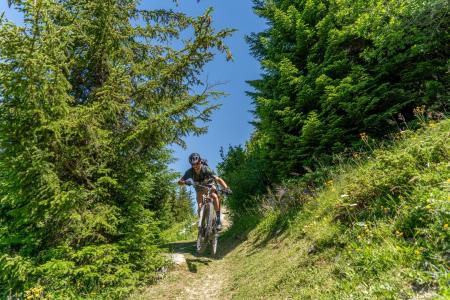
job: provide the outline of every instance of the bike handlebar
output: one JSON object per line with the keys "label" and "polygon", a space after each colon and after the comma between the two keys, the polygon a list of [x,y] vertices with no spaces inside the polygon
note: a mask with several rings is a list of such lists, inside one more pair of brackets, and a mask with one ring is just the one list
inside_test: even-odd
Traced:
{"label": "bike handlebar", "polygon": [[[190,180],[188,184],[186,179],[185,184],[196,187],[204,188],[209,190],[213,188],[215,186],[211,184],[208,185],[205,185],[197,184]],[[215,189],[219,192],[223,194],[228,194],[228,195],[232,193],[231,189],[227,188],[228,189]]]}

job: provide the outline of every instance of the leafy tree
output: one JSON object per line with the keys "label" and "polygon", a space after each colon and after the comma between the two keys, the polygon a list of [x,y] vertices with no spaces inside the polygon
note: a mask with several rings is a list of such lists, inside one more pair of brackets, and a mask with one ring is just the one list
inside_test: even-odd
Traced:
{"label": "leafy tree", "polygon": [[[215,107],[208,99],[220,95],[210,89],[198,76],[204,65],[213,58],[214,48],[230,55],[223,41],[232,30],[213,30],[210,9],[197,18],[169,10],[146,11],[139,8],[138,1],[128,0],[86,1],[14,0],[8,2],[24,15],[24,26],[18,26],[1,18],[0,25],[0,279],[0,294],[2,298],[11,293],[17,295],[40,284],[48,295],[63,298],[79,296],[88,297],[94,292],[100,291],[112,297],[123,295],[139,282],[152,280],[154,271],[164,263],[157,248],[160,226],[158,217],[173,187],[170,181],[173,177],[166,167],[171,155],[165,147],[173,142],[182,145],[184,135],[205,133],[206,127],[198,127],[196,121],[207,121]],[[184,31],[192,31],[192,37],[185,40],[179,49],[171,48],[171,41],[180,39]],[[191,88],[194,84],[206,86],[204,93],[194,93]]]}

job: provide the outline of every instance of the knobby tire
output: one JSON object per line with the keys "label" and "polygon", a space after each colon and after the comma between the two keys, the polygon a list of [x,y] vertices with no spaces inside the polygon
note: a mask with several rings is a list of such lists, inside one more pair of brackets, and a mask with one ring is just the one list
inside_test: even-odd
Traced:
{"label": "knobby tire", "polygon": [[200,216],[202,217],[200,224],[197,241],[197,252],[200,254],[204,252],[207,247],[208,243],[211,242],[211,251],[212,255],[215,255],[217,251],[217,236],[215,227],[216,225],[216,216],[213,204],[209,202],[201,208]]}

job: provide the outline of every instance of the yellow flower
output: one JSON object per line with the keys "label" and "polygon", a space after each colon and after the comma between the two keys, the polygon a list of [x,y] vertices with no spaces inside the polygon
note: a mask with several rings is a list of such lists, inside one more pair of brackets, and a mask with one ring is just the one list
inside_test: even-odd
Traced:
{"label": "yellow flower", "polygon": [[418,107],[417,107],[413,109],[413,111],[414,115],[421,115],[425,113],[425,106],[423,105]]}
{"label": "yellow flower", "polygon": [[447,229],[448,228],[448,224],[444,224],[443,227],[445,229]]}

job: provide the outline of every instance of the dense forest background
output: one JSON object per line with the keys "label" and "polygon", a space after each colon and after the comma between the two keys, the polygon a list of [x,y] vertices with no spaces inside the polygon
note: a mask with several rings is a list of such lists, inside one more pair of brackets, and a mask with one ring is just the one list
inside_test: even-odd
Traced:
{"label": "dense forest background", "polygon": [[389,140],[389,135],[400,130],[417,127],[418,120],[414,115],[425,114],[428,119],[442,119],[449,109],[450,97],[448,30],[450,20],[448,2],[441,0],[415,1],[380,0],[368,1],[347,1],[309,0],[279,1],[254,1],[256,14],[268,21],[268,30],[253,34],[247,38],[253,54],[260,62],[263,69],[262,78],[248,81],[255,90],[248,93],[254,104],[254,133],[245,146],[231,147],[222,151],[223,161],[219,168],[222,175],[234,189],[234,194],[228,204],[237,213],[260,206],[259,199],[251,196],[265,193],[268,187],[299,176],[304,179],[305,190],[311,190],[326,178],[323,173],[324,168],[369,150],[374,141]]}

